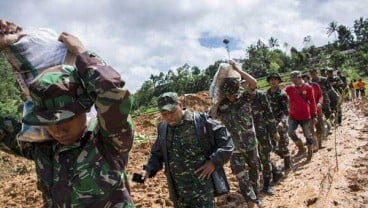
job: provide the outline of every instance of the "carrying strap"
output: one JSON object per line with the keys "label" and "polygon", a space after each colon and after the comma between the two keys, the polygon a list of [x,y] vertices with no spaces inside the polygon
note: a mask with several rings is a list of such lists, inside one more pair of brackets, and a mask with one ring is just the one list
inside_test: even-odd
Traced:
{"label": "carrying strap", "polygon": [[309,105],[310,105],[310,103],[308,99],[297,89],[295,88],[297,87],[293,87],[296,93]]}

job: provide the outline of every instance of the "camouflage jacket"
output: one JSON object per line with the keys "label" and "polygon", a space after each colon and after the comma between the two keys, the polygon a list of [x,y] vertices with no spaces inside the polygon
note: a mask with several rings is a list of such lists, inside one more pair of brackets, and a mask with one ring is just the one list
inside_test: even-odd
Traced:
{"label": "camouflage jacket", "polygon": [[[148,173],[150,177],[154,177],[163,167],[165,163],[165,174],[167,178],[170,196],[176,207],[202,207],[207,200],[213,201],[213,185],[211,179],[200,180],[194,171],[204,164],[206,160],[210,160],[214,163],[216,167],[223,166],[230,158],[233,148],[232,140],[224,126],[217,122],[211,119],[207,119],[207,125],[198,128],[205,128],[208,133],[212,132],[213,137],[200,138],[196,131],[193,112],[189,111],[185,111],[183,119],[181,123],[175,126],[168,126],[166,122],[161,122],[158,126],[158,133],[157,138],[151,150],[151,154],[147,164],[145,165],[145,169]],[[212,151],[210,155],[206,155],[205,150],[210,148]],[[213,142],[218,146],[212,150],[210,142]],[[206,139],[202,144],[198,139]],[[211,138],[215,141],[210,141]]]}
{"label": "camouflage jacket", "polygon": [[252,114],[252,94],[247,90],[245,90],[240,92],[236,101],[232,102],[226,98],[219,104],[218,113],[226,127],[230,132],[235,145],[235,149],[243,149],[248,151],[257,148],[258,143],[256,138],[255,131]]}
{"label": "camouflage jacket", "polygon": [[277,132],[276,125],[276,121],[271,109],[269,100],[265,93],[259,90],[256,90],[253,97],[252,108],[253,118],[257,136],[263,134],[267,134],[271,136]]}
{"label": "camouflage jacket", "polygon": [[274,92],[272,92],[271,89],[268,89],[266,93],[272,110],[274,116],[276,120],[276,123],[282,122],[286,127],[287,124],[289,108],[289,103],[287,94],[280,88],[279,88]]}
{"label": "camouflage jacket", "polygon": [[91,124],[79,141],[71,145],[62,145],[54,140],[39,143],[21,142],[15,140],[22,124],[12,118],[0,117],[0,148],[7,152],[22,156],[35,161],[38,183],[38,189],[43,193],[44,207],[135,207],[130,197],[127,177],[125,170],[128,160],[128,154],[132,146],[134,133],[132,120],[129,113],[132,105],[132,97],[127,89],[123,88],[125,83],[121,79],[119,74],[93,53],[85,52],[77,57],[76,65],[80,76],[91,99],[95,101],[98,120]]}

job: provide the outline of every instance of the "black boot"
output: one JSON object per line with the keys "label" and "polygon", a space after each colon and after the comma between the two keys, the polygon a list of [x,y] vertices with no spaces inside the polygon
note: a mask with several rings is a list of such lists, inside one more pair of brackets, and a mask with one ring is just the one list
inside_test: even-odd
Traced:
{"label": "black boot", "polygon": [[291,159],[290,155],[285,155],[284,158],[284,171],[287,172],[291,170]]}
{"label": "black boot", "polygon": [[273,168],[272,171],[272,184],[277,184],[280,180],[281,179],[282,179],[284,175],[283,174],[281,171],[275,168]]}
{"label": "black boot", "polygon": [[268,195],[273,195],[274,193],[270,183],[271,180],[270,177],[264,177],[263,180],[264,178],[264,183],[263,187],[262,192],[266,193]]}

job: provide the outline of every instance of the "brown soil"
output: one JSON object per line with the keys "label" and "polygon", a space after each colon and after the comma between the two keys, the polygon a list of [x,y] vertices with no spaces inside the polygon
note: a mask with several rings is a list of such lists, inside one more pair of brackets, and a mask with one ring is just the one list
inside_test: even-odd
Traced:
{"label": "brown soil", "polygon": [[[278,184],[274,186],[275,196],[263,196],[264,206],[272,208],[301,207],[346,207],[359,208],[368,207],[368,105],[368,101],[360,101],[355,103],[351,102],[343,103],[343,125],[336,128],[323,144],[324,148],[315,153],[310,163],[305,163],[305,156],[300,158],[293,158],[294,164],[293,170]],[[41,207],[42,197],[36,186],[36,177],[33,162],[5,153],[0,151],[0,207],[13,207],[26,208]],[[145,184],[138,184],[131,181],[132,197],[137,207],[146,208],[172,207],[172,203],[168,198],[168,193],[166,179],[161,171],[155,178],[147,180]],[[136,133],[147,136],[150,140],[143,142],[135,142],[130,155],[128,173],[130,177],[135,172],[140,172],[142,166],[146,163],[156,130],[155,126],[160,119],[160,115],[156,114],[144,115],[134,118]],[[237,192],[238,185],[227,163],[225,167],[231,186],[231,192],[216,199],[217,207],[230,208],[246,207],[242,196]],[[191,94],[182,99],[186,107],[197,110],[206,110],[211,101],[206,91],[196,94]],[[295,145],[290,141],[290,148],[295,155]],[[279,165],[282,161],[273,154],[273,158]]]}

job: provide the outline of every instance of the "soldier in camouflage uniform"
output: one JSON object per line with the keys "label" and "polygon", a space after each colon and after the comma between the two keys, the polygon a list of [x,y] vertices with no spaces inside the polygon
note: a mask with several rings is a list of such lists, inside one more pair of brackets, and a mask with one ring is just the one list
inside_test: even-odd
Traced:
{"label": "soldier in camouflage uniform", "polygon": [[233,139],[235,148],[230,161],[231,168],[239,183],[240,191],[247,203],[249,208],[260,202],[257,197],[255,187],[258,185],[251,183],[257,181],[258,183],[260,165],[257,145],[258,145],[255,132],[252,115],[252,93],[255,88],[256,90],[257,81],[247,73],[239,69],[233,61],[229,61],[233,70],[236,70],[246,82],[249,87],[242,91],[240,88],[241,81],[237,78],[225,78],[223,84],[220,88],[220,91],[227,97],[221,101],[218,110],[219,116],[227,128],[230,132]]}
{"label": "soldier in camouflage uniform", "polygon": [[289,139],[287,134],[288,126],[288,121],[289,103],[287,94],[280,88],[280,83],[283,81],[278,73],[272,73],[267,77],[267,81],[270,85],[270,87],[266,93],[269,100],[272,111],[274,116],[276,120],[277,128],[280,138],[280,140],[277,145],[275,149],[275,153],[281,157],[284,161],[284,168],[285,172],[289,171],[291,167],[291,159],[290,152],[288,147],[289,143]]}
{"label": "soldier in camouflage uniform", "polygon": [[277,141],[279,141],[279,135],[276,128],[276,121],[273,114],[267,97],[265,93],[259,90],[255,90],[253,94],[252,108],[252,112],[256,134],[258,142],[258,149],[261,162],[263,168],[262,172],[263,178],[263,187],[262,191],[270,195],[273,195],[273,191],[270,183],[271,181],[272,173],[275,173],[275,177],[279,178],[279,176],[276,176],[277,171],[275,166],[271,163],[271,159],[270,154],[272,150],[272,138]]}
{"label": "soldier in camouflage uniform", "polygon": [[[66,44],[70,51],[77,55],[76,67],[64,65],[57,70],[47,70],[35,78],[29,87],[34,106],[23,118],[23,122],[30,125],[43,126],[47,139],[43,142],[18,142],[16,138],[22,124],[13,118],[0,116],[0,148],[4,151],[24,157],[35,161],[38,187],[42,194],[44,201],[44,207],[135,207],[130,196],[127,175],[125,170],[128,160],[128,154],[132,146],[133,138],[133,124],[129,113],[132,105],[132,97],[128,90],[124,88],[125,83],[121,79],[118,73],[99,58],[96,54],[86,51],[79,39],[66,33],[61,33],[60,40]],[[94,103],[98,113],[97,118],[87,126],[86,113]]]}
{"label": "soldier in camouflage uniform", "polygon": [[209,157],[204,153],[204,149],[208,149],[200,142],[199,136],[196,132],[194,116],[195,112],[187,110],[183,110],[182,105],[178,98],[178,94],[171,92],[167,92],[158,97],[158,102],[159,109],[164,120],[158,126],[158,132],[157,139],[152,147],[150,157],[141,174],[144,180],[155,176],[157,172],[163,168],[163,164],[165,164],[165,172],[168,183],[170,198],[174,203],[174,207],[181,208],[191,207],[196,208],[207,208],[214,207],[214,187],[211,179],[211,175],[215,168],[223,166],[230,158],[233,148],[232,140],[224,125],[209,118],[206,121],[210,127],[206,127],[206,132],[213,132],[217,149],[213,149]]}
{"label": "soldier in camouflage uniform", "polygon": [[337,118],[335,122],[336,124],[341,125],[342,121],[342,111],[341,106],[338,106],[339,96],[338,92],[342,92],[342,91],[341,87],[343,82],[342,81],[341,79],[333,74],[334,70],[332,69],[328,69],[327,72],[327,80],[331,86],[331,90],[329,92],[330,102],[331,100],[330,105],[332,112],[334,112]]}

